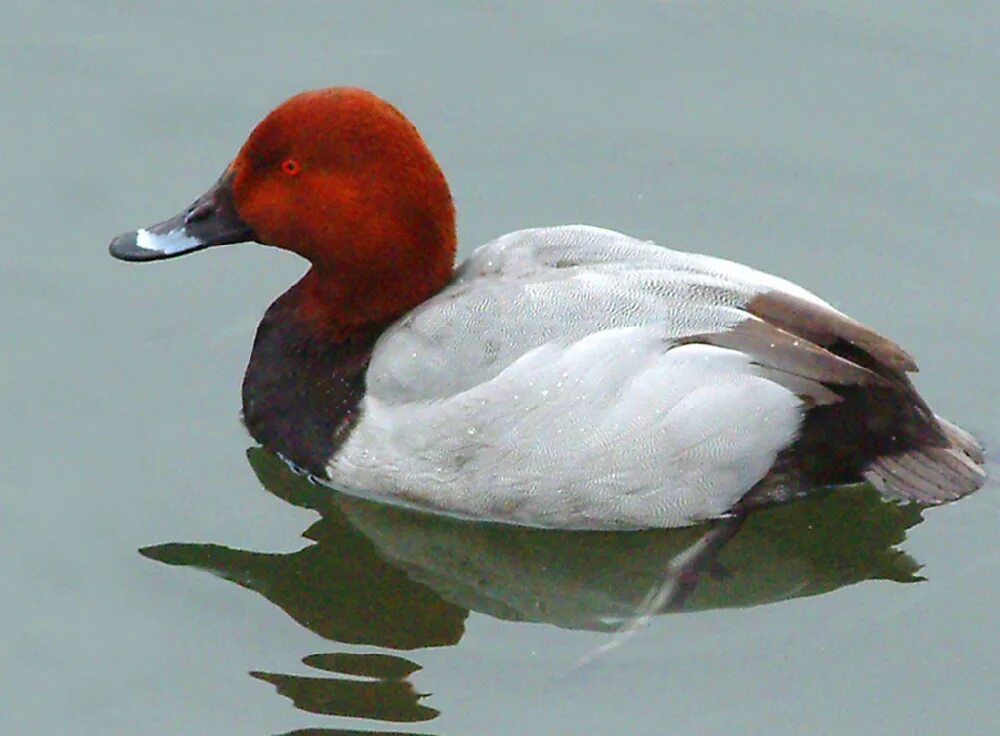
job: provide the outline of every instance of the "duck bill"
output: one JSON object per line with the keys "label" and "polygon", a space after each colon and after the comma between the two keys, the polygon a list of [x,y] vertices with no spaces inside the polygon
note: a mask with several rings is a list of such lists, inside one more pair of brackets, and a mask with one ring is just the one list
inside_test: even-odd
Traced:
{"label": "duck bill", "polygon": [[152,226],[119,235],[109,245],[110,254],[115,258],[126,261],[146,261],[166,259],[214,246],[256,240],[254,232],[239,216],[234,205],[232,185],[233,173],[229,168],[214,186],[178,215]]}

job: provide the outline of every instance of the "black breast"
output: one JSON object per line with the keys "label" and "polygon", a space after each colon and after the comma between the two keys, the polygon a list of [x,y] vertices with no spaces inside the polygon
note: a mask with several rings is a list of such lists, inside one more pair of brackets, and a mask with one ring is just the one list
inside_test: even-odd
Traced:
{"label": "black breast", "polygon": [[244,422],[251,435],[263,446],[313,474],[324,478],[326,463],[348,436],[355,422],[366,386],[365,378],[372,348],[379,332],[358,334],[338,340],[328,332],[311,329],[280,298],[270,307],[258,327],[251,356],[244,379],[242,393]]}

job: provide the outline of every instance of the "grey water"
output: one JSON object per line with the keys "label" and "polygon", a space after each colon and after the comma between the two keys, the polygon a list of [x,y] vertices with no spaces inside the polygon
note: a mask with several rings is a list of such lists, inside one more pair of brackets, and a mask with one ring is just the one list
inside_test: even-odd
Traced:
{"label": "grey water", "polygon": [[0,418],[0,733],[102,734],[527,733],[993,734],[1000,730],[1000,488],[995,449],[986,488],[957,504],[928,510],[886,504],[861,487],[754,514],[697,579],[672,574],[674,563],[699,546],[704,530],[584,535],[468,524],[350,499],[309,485],[252,443],[238,421],[239,383],[257,322],[266,306],[304,270],[294,255],[252,245],[234,246],[152,266],[130,267],[106,256],[110,237],[177,212],[214,181],[260,116],[297,90],[339,84],[368,86],[408,113],[440,160],[456,196],[462,253],[499,234],[525,226],[584,222],[752,264],[802,284],[906,347],[921,364],[915,383],[933,406],[995,448],[1000,444],[1000,4],[994,1],[943,3],[677,2],[337,3],[5,3],[0,10],[0,152],[2,187]]}

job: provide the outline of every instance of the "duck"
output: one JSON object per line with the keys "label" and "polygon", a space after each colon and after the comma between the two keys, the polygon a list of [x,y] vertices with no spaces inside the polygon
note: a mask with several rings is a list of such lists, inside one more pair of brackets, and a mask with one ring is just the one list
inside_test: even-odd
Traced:
{"label": "duck", "polygon": [[588,224],[527,228],[501,236],[477,248],[456,267],[456,213],[447,179],[414,124],[393,105],[364,88],[335,87],[298,93],[278,106],[257,125],[214,186],[173,218],[114,237],[109,253],[121,261],[156,261],[226,244],[255,242],[294,252],[310,263],[304,275],[268,307],[258,327],[242,386],[242,420],[255,441],[310,478],[337,491],[475,520],[551,528],[608,530],[679,527],[734,517],[819,490],[868,482],[887,499],[931,505],[952,501],[979,489],[985,480],[983,448],[972,435],[932,411],[909,379],[917,364],[900,346],[790,281],[728,260],[676,250]]}

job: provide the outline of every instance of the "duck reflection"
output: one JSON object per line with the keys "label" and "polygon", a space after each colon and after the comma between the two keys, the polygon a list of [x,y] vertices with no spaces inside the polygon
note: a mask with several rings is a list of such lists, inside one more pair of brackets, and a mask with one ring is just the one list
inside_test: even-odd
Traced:
{"label": "duck reflection", "polygon": [[[370,502],[313,485],[265,450],[249,449],[248,460],[265,488],[290,503],[317,511],[321,516],[303,535],[314,543],[294,553],[253,552],[209,544],[164,544],[140,550],[145,556],[165,563],[204,569],[264,596],[305,627],[332,641],[402,650],[453,645],[459,641],[470,609],[510,621],[542,622],[570,629],[621,631],[640,618],[663,613],[752,606],[827,592],[868,579],[917,582],[919,564],[897,548],[910,528],[921,521],[921,506],[888,504],[869,486],[818,493],[793,503],[756,511],[742,520],[721,521],[709,526],[638,532],[577,532],[544,530],[471,522]],[[252,673],[309,712],[395,722],[427,721],[438,715],[406,679],[420,666],[400,656],[327,653],[305,657],[305,664],[324,673],[320,678],[261,672]]]}

